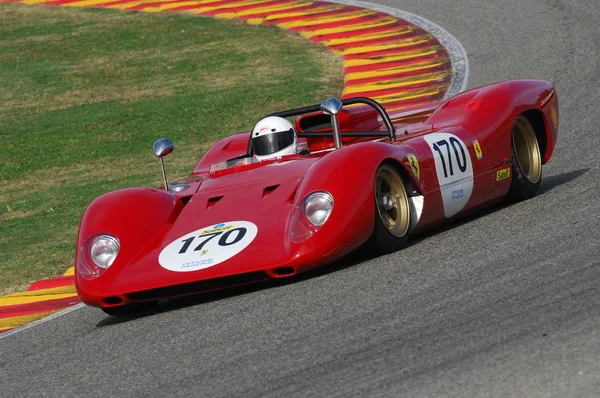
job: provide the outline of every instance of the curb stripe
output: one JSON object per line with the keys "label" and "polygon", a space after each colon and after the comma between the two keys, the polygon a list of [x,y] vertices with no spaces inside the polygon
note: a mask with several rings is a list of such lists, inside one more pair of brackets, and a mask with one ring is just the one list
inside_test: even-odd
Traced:
{"label": "curb stripe", "polygon": [[393,18],[385,17],[379,17],[373,21],[355,21],[358,23],[350,24],[346,24],[338,27],[312,30],[300,31],[299,33],[306,38],[313,39],[317,38],[320,41],[325,40],[326,37],[348,37],[354,35],[354,32],[363,32],[375,28],[398,23]]}
{"label": "curb stripe", "polygon": [[258,12],[265,13],[263,12],[278,11],[283,10],[295,7],[299,5],[298,1],[292,0],[273,0],[269,1],[263,1],[259,3],[250,4],[245,6],[235,7],[236,12],[231,12],[223,13],[220,9],[212,11],[203,12],[204,15],[210,16],[214,16],[217,14],[237,14],[238,12],[249,11]]}
{"label": "curb stripe", "polygon": [[316,25],[320,26],[324,26],[325,24],[338,22],[339,23],[346,23],[351,20],[357,18],[365,18],[374,14],[373,12],[369,13],[366,13],[362,10],[353,10],[355,11],[339,9],[330,12],[314,15],[298,17],[296,17],[288,21],[278,20],[277,25],[281,28],[294,31],[298,30],[302,28],[308,29],[308,28]]}
{"label": "curb stripe", "polygon": [[357,35],[347,38],[333,39],[322,43],[327,47],[342,48],[350,47],[364,41],[374,41],[398,38],[413,37],[419,33],[408,26],[406,29],[397,29],[371,34]]}
{"label": "curb stripe", "polygon": [[398,53],[399,49],[409,50],[416,47],[425,47],[425,45],[430,43],[429,38],[424,38],[422,39],[394,41],[387,43],[379,43],[363,42],[361,47],[352,47],[344,49],[334,49],[334,52],[338,55],[343,56],[346,60],[351,56],[355,56],[367,54],[375,54]]}
{"label": "curb stripe", "polygon": [[57,311],[56,310],[52,311],[43,312],[31,315],[20,316],[11,318],[0,319],[0,333],[13,329],[22,325],[28,323],[41,319]]}
{"label": "curb stripe", "polygon": [[[395,29],[403,28],[407,26],[405,23],[398,21],[393,21],[386,24],[380,24],[376,26],[366,26],[356,30],[356,33],[360,35],[372,33],[376,33],[385,31],[389,31]],[[333,39],[341,38],[345,38],[354,36],[354,32],[351,28],[346,31],[342,31],[337,33],[315,35],[308,38],[310,40],[317,43]]]}
{"label": "curb stripe", "polygon": [[[222,19],[241,19],[247,21],[253,19],[261,19],[260,22],[269,20],[278,15],[291,15],[297,12],[302,12],[301,10],[313,10],[313,12],[303,12],[303,15],[314,14],[318,12],[314,4],[306,3],[290,3],[289,5],[276,7],[275,6],[264,9],[258,8],[254,8],[239,12],[235,11],[215,14],[214,17]],[[268,12],[269,17],[262,17]],[[251,24],[260,24],[255,22]]]}
{"label": "curb stripe", "polygon": [[52,299],[56,299],[69,297],[73,297],[77,295],[76,290],[74,285],[68,285],[70,286],[65,286],[53,288],[16,293],[11,294],[0,297],[0,307],[12,305],[31,303]]}
{"label": "curb stripe", "polygon": [[357,84],[347,87],[346,91],[359,91],[363,92],[370,91],[366,89],[377,88],[381,89],[385,88],[408,87],[416,85],[422,85],[422,83],[440,80],[445,80],[450,74],[438,73],[432,73],[428,74],[420,75],[417,77],[410,76],[412,77],[401,79],[380,80],[374,83]]}
{"label": "curb stripe", "polygon": [[0,332],[0,339],[7,338],[7,337],[49,321],[56,318],[67,314],[81,308],[85,307],[85,304],[81,303],[76,305],[59,311],[38,320],[36,320],[30,323],[21,325],[12,329],[6,329]]}
{"label": "curb stripe", "polygon": [[4,306],[0,307],[0,319],[27,315],[55,310],[68,307],[79,303],[81,301],[75,296],[65,298],[41,301],[33,303],[23,304]]}
{"label": "curb stripe", "polygon": [[162,4],[155,7],[150,6],[147,11],[143,8],[147,7],[148,1],[141,1],[129,2],[125,1],[117,5],[109,6],[106,7],[109,8],[120,9],[141,10],[148,12],[154,12],[170,10],[184,10],[188,7],[196,7],[201,6],[208,2],[196,1],[181,1],[165,2]]}
{"label": "curb stripe", "polygon": [[414,14],[391,7],[367,2],[358,0],[333,0],[335,3],[366,8],[383,12],[403,20],[433,35],[436,39],[445,49],[450,59],[450,67],[452,71],[451,83],[442,97],[435,99],[436,102],[453,96],[458,94],[466,89],[469,73],[469,65],[466,51],[460,42],[444,29],[438,25],[424,18]]}
{"label": "curb stripe", "polygon": [[415,70],[390,69],[388,70],[379,70],[372,76],[361,78],[354,77],[353,75],[360,75],[360,73],[349,74],[345,79],[348,86],[352,86],[361,84],[379,82],[382,78],[389,79],[401,79],[413,76],[417,76],[423,73],[433,72],[436,71],[441,72],[444,70],[443,63],[433,63],[428,67],[422,66]]}
{"label": "curb stripe", "polygon": [[345,57],[345,64],[348,68],[353,67],[395,62],[419,58],[425,56],[438,56],[440,48],[427,48],[422,50],[401,52],[394,54],[364,54],[364,58],[349,57]]}
{"label": "curb stripe", "polygon": [[295,11],[287,10],[279,12],[271,13],[267,16],[256,14],[245,15],[240,18],[244,19],[247,18],[247,22],[253,24],[273,24],[275,19],[281,22],[289,22],[301,19],[307,16],[317,17],[321,16],[332,15],[342,9],[342,6],[336,5],[318,5],[313,4],[309,5],[304,5],[296,10]]}
{"label": "curb stripe", "polygon": [[348,67],[344,69],[346,73],[364,72],[368,72],[380,70],[385,70],[393,68],[402,67],[413,65],[421,62],[432,61],[443,58],[449,58],[447,57],[433,56],[425,55],[427,56],[417,57],[400,61],[389,61],[379,62]]}
{"label": "curb stripe", "polygon": [[409,100],[417,99],[418,98],[422,101],[425,97],[430,96],[434,96],[439,97],[439,94],[444,94],[435,88],[420,87],[415,89],[410,90],[408,89],[395,92],[380,92],[378,93],[374,92],[368,93],[375,99],[383,104],[392,103],[390,102],[399,103],[403,103]]}
{"label": "curb stripe", "polygon": [[[408,46],[415,46],[415,45],[432,43],[432,37],[428,37],[423,35],[419,35],[413,32],[409,32],[405,34],[393,34],[390,32],[385,32],[381,34],[367,35],[363,37],[355,38],[351,41],[344,43],[335,44],[327,43],[327,46],[337,52],[351,51],[359,49],[363,46],[368,45],[394,45],[399,47],[397,48],[405,48]],[[336,39],[339,41],[346,40],[344,39]]]}
{"label": "curb stripe", "polygon": [[338,13],[330,16],[323,17],[286,23],[276,23],[281,28],[295,32],[305,32],[314,31],[319,29],[332,28],[373,21],[382,18],[381,14],[373,12],[368,13],[360,12],[346,13],[339,11]]}
{"label": "curb stripe", "polygon": [[[35,282],[29,287],[27,291],[33,291],[64,286],[74,285],[74,276],[63,276],[61,277],[53,278],[36,282]],[[1,311],[1,306],[0,309]]]}
{"label": "curb stripe", "polygon": [[70,267],[63,276],[44,280],[33,283],[26,292],[16,293],[0,297],[0,338],[14,333],[32,323],[39,322],[47,317],[54,316],[59,312],[81,303],[74,285],[74,267]]}
{"label": "curb stripe", "polygon": [[[222,4],[212,6],[208,6],[204,4],[200,4],[200,8],[198,5],[191,5],[184,8],[189,11],[194,13],[203,14],[209,15],[208,12],[218,10],[223,10],[236,9],[241,6],[248,5],[246,6],[255,5],[259,5],[265,2],[262,0],[248,0],[235,3],[232,3],[228,1],[222,2]],[[171,10],[177,10],[184,9],[178,7]],[[164,8],[158,7],[156,8],[161,10]]]}
{"label": "curb stripe", "polygon": [[361,65],[353,67],[349,67],[345,68],[345,78],[349,80],[367,78],[379,76],[384,76],[387,74],[398,72],[416,72],[427,69],[432,65],[445,67],[448,61],[448,56],[440,56],[430,57],[426,56],[406,61],[395,61],[382,64],[373,64]]}
{"label": "curb stripe", "polygon": [[345,51],[346,54],[341,54],[344,59],[358,59],[379,57],[400,54],[405,54],[411,52],[416,52],[420,51],[424,53],[444,54],[444,50],[441,46],[437,46],[431,40],[427,40],[420,42],[409,41],[401,41],[394,47],[383,45],[379,45],[369,46],[366,51],[362,52],[358,51],[353,52],[349,51]]}

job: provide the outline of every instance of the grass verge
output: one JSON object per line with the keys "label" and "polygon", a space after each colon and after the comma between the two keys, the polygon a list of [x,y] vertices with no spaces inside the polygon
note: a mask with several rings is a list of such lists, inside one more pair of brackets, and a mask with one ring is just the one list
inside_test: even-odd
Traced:
{"label": "grass verge", "polygon": [[161,178],[158,163],[151,150],[152,143],[159,137],[168,137],[175,142],[176,152],[167,160],[170,178],[185,177],[213,141],[234,132],[248,130],[263,116],[273,111],[315,103],[328,96],[339,95],[343,84],[341,61],[332,54],[300,37],[273,27],[264,27],[175,13],[159,14],[131,13],[99,9],[73,9],[0,3],[0,138],[3,150],[0,169],[0,295],[25,288],[33,281],[62,274],[73,262],[78,223],[87,204],[101,193],[128,186],[160,186]]}

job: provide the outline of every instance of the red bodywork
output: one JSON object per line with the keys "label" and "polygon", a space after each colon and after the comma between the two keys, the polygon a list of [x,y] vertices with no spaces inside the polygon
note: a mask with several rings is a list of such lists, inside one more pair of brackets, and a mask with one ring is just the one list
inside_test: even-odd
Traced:
{"label": "red bodywork", "polygon": [[[499,83],[465,92],[446,101],[390,114],[396,130],[396,139],[378,137],[344,138],[344,147],[334,150],[332,138],[305,138],[311,154],[287,156],[281,159],[239,165],[211,172],[211,166],[244,155],[247,150],[249,133],[236,134],[220,140],[207,152],[185,182],[190,188],[177,193],[145,188],[129,188],[105,194],[92,202],[82,218],[78,240],[76,283],[79,295],[86,304],[107,307],[223,288],[270,278],[289,276],[323,265],[361,246],[372,234],[375,219],[374,178],[378,166],[385,161],[397,162],[422,198],[422,208],[412,227],[413,232],[437,225],[448,219],[436,169],[434,154],[425,137],[433,133],[449,133],[466,144],[473,172],[472,192],[465,205],[451,218],[503,198],[509,190],[511,178],[497,180],[497,171],[511,167],[511,129],[517,116],[523,113],[533,120],[545,164],[549,160],[556,143],[558,102],[554,87],[546,81],[520,80]],[[189,272],[178,272],[159,265],[159,255],[171,243],[183,244],[182,237],[202,228],[235,221],[251,223],[257,227],[256,237],[243,250],[217,265]],[[292,230],[303,233],[301,200],[314,191],[328,191],[335,200],[333,211],[326,223],[305,241],[293,242]],[[89,237],[109,233],[120,240],[120,251],[114,263],[96,279],[86,279],[81,274],[82,263],[89,262]],[[374,109],[361,106],[344,108],[339,118],[342,131],[377,131],[384,128]],[[313,114],[299,118],[296,125],[299,131],[314,118],[324,117]],[[411,168],[409,154],[417,158],[419,168]],[[483,156],[478,156],[473,143],[478,140]],[[452,192],[452,199],[463,194]]]}

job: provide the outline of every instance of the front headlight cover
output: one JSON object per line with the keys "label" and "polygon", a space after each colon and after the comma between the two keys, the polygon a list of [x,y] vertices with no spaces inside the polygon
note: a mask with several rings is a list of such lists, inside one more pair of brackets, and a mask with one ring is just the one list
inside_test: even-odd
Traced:
{"label": "front headlight cover", "polygon": [[117,257],[120,247],[119,241],[116,237],[109,235],[101,235],[96,237],[90,247],[90,257],[94,264],[103,269],[108,269]]}
{"label": "front headlight cover", "polygon": [[329,192],[323,191],[314,191],[303,198],[297,205],[292,215],[291,221],[290,234],[291,240],[295,243],[300,243],[305,241],[314,235],[325,223],[328,219],[333,209],[334,202],[333,197]]}
{"label": "front headlight cover", "polygon": [[308,221],[313,225],[320,228],[328,219],[333,209],[334,203],[332,195],[325,191],[317,191],[307,196],[304,208],[305,215]]}

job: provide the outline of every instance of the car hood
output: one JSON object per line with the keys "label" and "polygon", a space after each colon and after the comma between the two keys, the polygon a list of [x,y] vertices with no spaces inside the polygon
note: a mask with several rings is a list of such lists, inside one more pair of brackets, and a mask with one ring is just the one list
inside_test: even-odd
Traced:
{"label": "car hood", "polygon": [[257,168],[206,179],[187,203],[173,224],[166,226],[141,248],[134,257],[118,270],[109,269],[114,276],[112,288],[120,292],[132,291],[133,287],[147,289],[256,271],[286,263],[293,257],[289,244],[285,244],[286,230],[295,201],[295,193],[306,172],[318,158],[307,157],[288,161],[271,163]]}

